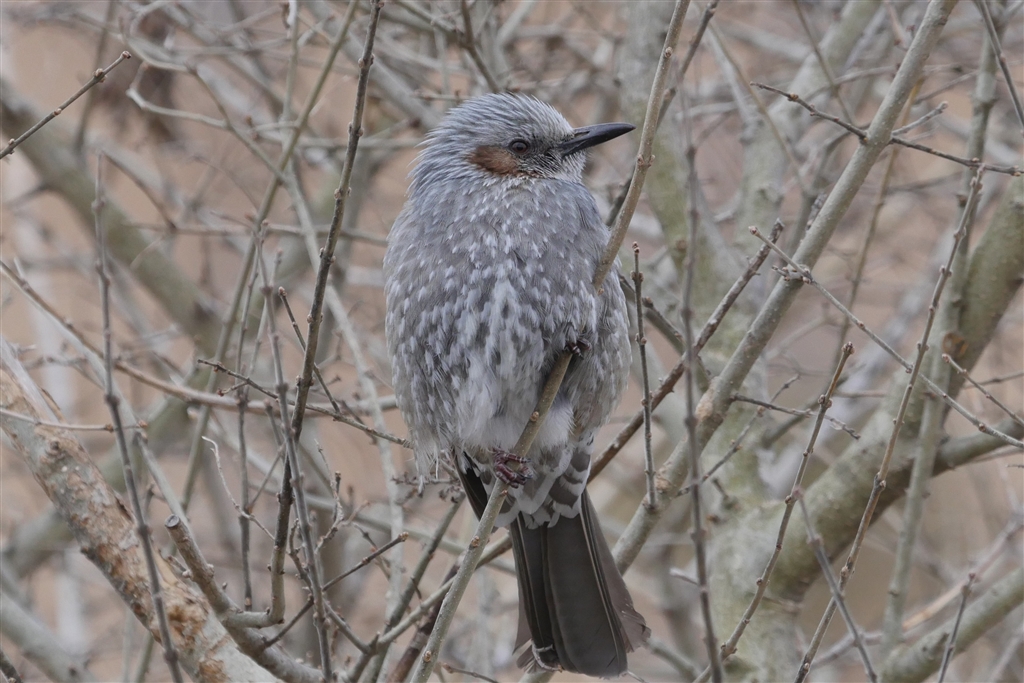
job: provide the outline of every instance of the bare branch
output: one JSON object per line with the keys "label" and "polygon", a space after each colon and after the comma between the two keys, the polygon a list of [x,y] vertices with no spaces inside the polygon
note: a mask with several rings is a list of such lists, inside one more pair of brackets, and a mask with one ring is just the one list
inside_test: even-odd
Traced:
{"label": "bare branch", "polygon": [[104,80],[107,74],[124,61],[131,58],[131,54],[124,50],[116,60],[105,68],[96,70],[92,78],[75,93],[31,127],[15,139],[11,140],[0,152],[0,159],[12,153],[16,147],[61,113],[83,94]]}
{"label": "bare branch", "polygon": [[959,618],[960,626],[957,632],[956,651],[962,651],[1013,610],[1024,604],[1024,568],[1017,567],[995,583],[966,607],[961,619],[959,615],[922,637],[911,646],[898,649],[887,659],[882,668],[882,675],[885,680],[896,680],[914,683],[924,680],[939,669],[945,650],[943,646],[951,636],[955,623]]}
{"label": "bare branch", "polygon": [[[159,632],[153,611],[145,560],[132,521],[79,442],[61,429],[30,425],[24,421],[1,419],[0,426],[25,457],[26,462],[74,534],[86,556],[93,562],[144,625],[158,636]],[[220,680],[266,681],[272,674],[241,653],[224,631],[204,598],[179,580],[165,585],[165,605],[178,616],[170,624],[180,661],[192,677],[199,677],[199,671],[222,672]],[[19,413],[52,420],[53,415],[41,393],[25,372],[8,343],[0,339],[0,379],[5,400]],[[160,557],[155,556],[162,576],[172,576],[173,572]]]}

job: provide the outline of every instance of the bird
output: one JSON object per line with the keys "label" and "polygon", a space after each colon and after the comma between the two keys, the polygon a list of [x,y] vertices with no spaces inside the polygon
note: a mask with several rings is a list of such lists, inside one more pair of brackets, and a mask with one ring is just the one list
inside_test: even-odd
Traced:
{"label": "bird", "polygon": [[[611,235],[582,177],[588,149],[633,130],[628,123],[608,123],[575,128],[552,106],[529,95],[494,93],[471,98],[450,109],[428,137],[412,172],[406,202],[391,229],[384,258],[385,331],[397,403],[407,425],[420,472],[447,466],[456,470],[476,516],[481,516],[491,490],[501,480],[509,489],[496,523],[510,529],[519,589],[518,665],[527,669],[564,670],[602,677],[617,676],[627,671],[627,653],[644,644],[650,634],[614,562],[586,488],[595,436],[620,400],[627,383],[631,352],[626,302],[615,271],[596,289],[592,279]],[[566,350],[573,352],[561,387],[528,453],[523,458],[511,452],[534,410],[551,368]]]}

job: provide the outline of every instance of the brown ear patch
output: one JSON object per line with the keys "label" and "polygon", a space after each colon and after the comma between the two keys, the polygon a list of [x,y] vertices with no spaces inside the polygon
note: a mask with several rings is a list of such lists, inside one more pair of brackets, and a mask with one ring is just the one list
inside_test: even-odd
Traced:
{"label": "brown ear patch", "polygon": [[520,172],[519,163],[515,156],[503,148],[494,146],[479,146],[468,157],[469,161],[487,171],[501,175],[512,175]]}

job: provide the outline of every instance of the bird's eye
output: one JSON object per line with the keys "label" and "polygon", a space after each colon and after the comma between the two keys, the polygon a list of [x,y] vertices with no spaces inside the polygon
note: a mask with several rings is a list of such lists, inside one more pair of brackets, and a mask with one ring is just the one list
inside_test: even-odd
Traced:
{"label": "bird's eye", "polygon": [[515,139],[508,145],[508,149],[512,152],[519,155],[524,154],[530,149],[530,145],[526,140],[520,139]]}

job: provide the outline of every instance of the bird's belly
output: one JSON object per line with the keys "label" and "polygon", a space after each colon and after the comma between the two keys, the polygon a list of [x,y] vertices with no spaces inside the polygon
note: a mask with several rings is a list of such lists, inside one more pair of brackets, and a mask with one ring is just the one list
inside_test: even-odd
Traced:
{"label": "bird's belly", "polygon": [[[508,281],[497,281],[475,311],[469,311],[458,323],[457,338],[473,337],[476,342],[468,356],[467,378],[456,395],[457,433],[466,448],[488,451],[495,449],[512,450],[534,411],[544,382],[544,361],[549,355],[555,332],[541,325],[537,315],[537,306],[526,300],[523,291]],[[536,438],[531,452],[550,449],[568,442],[572,428],[572,407],[565,401],[558,401],[551,409]]]}
{"label": "bird's belly", "polygon": [[[536,406],[536,392],[519,390],[511,387],[503,388],[496,378],[491,377],[489,381],[477,386],[481,391],[465,391],[459,397],[458,431],[464,448],[486,452],[497,450],[511,452],[525,429]],[[531,456],[538,452],[555,450],[569,442],[573,426],[573,411],[568,401],[561,400],[551,407],[533,442]]]}

